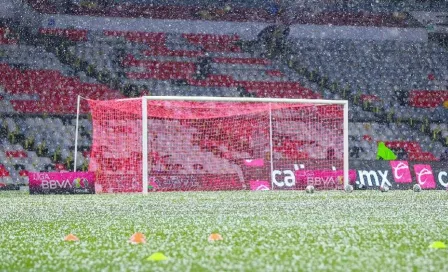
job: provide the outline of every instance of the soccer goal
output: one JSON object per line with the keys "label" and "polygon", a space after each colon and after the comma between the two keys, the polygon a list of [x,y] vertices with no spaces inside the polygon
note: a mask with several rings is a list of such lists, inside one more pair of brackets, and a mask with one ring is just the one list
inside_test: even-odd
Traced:
{"label": "soccer goal", "polygon": [[102,192],[138,192],[180,190],[275,190],[283,189],[300,190],[311,184],[318,189],[341,189],[349,183],[348,148],[348,103],[344,100],[326,100],[212,97],[170,97],[144,96],[146,97],[103,101],[88,100],[93,127],[89,171],[96,172],[96,182]]}

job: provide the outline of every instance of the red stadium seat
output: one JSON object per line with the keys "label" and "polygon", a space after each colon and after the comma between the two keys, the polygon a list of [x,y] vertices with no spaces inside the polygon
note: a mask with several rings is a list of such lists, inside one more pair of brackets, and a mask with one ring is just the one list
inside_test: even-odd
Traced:
{"label": "red stadium seat", "polygon": [[64,37],[71,41],[87,41],[87,33],[88,31],[84,29],[69,29],[49,28],[40,28],[39,31],[42,34],[46,35],[50,35]]}
{"label": "red stadium seat", "polygon": [[0,177],[3,177],[11,175],[9,173],[3,164],[0,164]]}
{"label": "red stadium seat", "polygon": [[448,91],[444,90],[433,91],[419,90],[414,90],[409,93],[409,105],[414,107],[425,108],[432,108],[437,107],[442,105],[445,100],[448,100]]}
{"label": "red stadium seat", "polygon": [[[45,70],[21,70],[4,65],[0,65],[0,74],[5,75],[0,78],[0,83],[5,87],[6,93],[13,95],[10,102],[14,108],[15,111],[25,113],[72,113],[76,112],[76,100],[78,95],[95,99],[122,98],[123,96],[117,91],[109,89],[106,85],[85,83],[76,78],[63,76],[59,71]],[[17,94],[31,94],[35,97],[28,100],[15,100],[13,96]]]}

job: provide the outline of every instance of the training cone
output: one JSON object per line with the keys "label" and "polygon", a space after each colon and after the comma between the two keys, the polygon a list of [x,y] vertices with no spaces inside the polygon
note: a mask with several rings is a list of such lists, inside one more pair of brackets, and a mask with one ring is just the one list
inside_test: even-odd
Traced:
{"label": "training cone", "polygon": [[79,238],[76,236],[70,233],[69,235],[65,236],[64,241],[68,241],[72,242],[79,241]]}
{"label": "training cone", "polygon": [[429,247],[430,248],[439,249],[443,249],[447,248],[447,247],[445,243],[441,241],[436,241],[432,243]]}
{"label": "training cone", "polygon": [[213,233],[208,237],[208,241],[211,242],[223,240],[223,237],[218,233]]}
{"label": "training cone", "polygon": [[129,242],[133,244],[145,244],[146,242],[146,238],[144,234],[139,232],[136,232],[130,237]]}
{"label": "training cone", "polygon": [[163,261],[168,259],[163,253],[157,252],[158,253],[154,253],[146,259],[149,261]]}

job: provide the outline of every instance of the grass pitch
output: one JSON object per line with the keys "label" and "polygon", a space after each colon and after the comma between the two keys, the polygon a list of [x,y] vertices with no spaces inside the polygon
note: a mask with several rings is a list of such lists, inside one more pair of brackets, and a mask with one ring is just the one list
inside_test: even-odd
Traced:
{"label": "grass pitch", "polygon": [[[303,192],[200,192],[152,193],[148,195],[113,195],[63,196],[59,195],[39,196],[4,192],[0,192],[0,271],[221,271],[448,271],[448,249],[432,249],[428,246],[434,241],[442,241],[448,244],[448,193],[441,191],[427,191],[419,193],[408,191],[393,191],[386,193],[375,191],[356,191],[350,194],[339,192],[317,192],[311,195]],[[147,238],[147,243],[142,245],[130,245],[127,240],[135,232],[143,232]],[[146,260],[154,252],[162,252],[169,260],[157,262]],[[219,232],[225,240],[211,243],[206,240],[211,232]],[[64,242],[63,237],[71,232],[80,238],[79,242]]]}

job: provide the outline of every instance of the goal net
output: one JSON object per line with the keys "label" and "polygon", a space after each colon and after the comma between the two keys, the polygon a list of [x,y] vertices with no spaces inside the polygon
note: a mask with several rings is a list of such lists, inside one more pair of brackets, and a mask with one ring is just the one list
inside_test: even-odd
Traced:
{"label": "goal net", "polygon": [[348,142],[347,101],[250,98],[174,97],[144,97],[135,99],[125,99],[104,101],[88,100],[93,124],[93,139],[88,170],[96,173],[97,190],[105,192],[137,192],[183,190],[241,190],[302,189],[311,184],[316,188],[339,189],[348,183]]}

